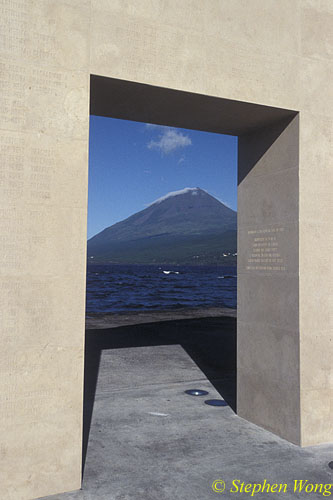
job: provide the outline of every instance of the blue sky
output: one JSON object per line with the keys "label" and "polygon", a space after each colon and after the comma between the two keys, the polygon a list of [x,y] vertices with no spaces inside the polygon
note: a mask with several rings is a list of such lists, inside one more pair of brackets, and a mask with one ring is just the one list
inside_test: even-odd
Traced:
{"label": "blue sky", "polygon": [[166,127],[110,118],[90,116],[89,173],[88,210],[88,239],[105,228],[141,210],[158,198],[170,192],[189,187],[199,187],[205,190],[233,209],[237,211],[237,137],[177,128]]}

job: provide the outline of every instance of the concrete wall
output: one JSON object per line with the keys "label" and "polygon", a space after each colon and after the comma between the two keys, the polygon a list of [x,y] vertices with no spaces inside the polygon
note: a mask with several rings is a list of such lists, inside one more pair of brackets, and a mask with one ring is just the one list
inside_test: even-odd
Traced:
{"label": "concrete wall", "polygon": [[0,207],[1,245],[0,256],[1,296],[0,407],[0,467],[1,471],[0,494],[1,499],[23,500],[80,487],[81,472],[82,398],[85,290],[85,269],[89,103],[88,43],[89,9],[80,2],[57,2],[45,0],[0,0],[0,22],[3,33],[0,38],[0,73],[1,182]]}
{"label": "concrete wall", "polygon": [[[287,270],[278,270],[271,280],[266,271],[241,268],[240,314],[239,374],[248,393],[240,392],[238,404],[242,415],[304,446],[333,440],[333,381],[332,370],[333,282],[332,251],[333,242],[332,167],[332,35],[333,8],[331,0],[210,0],[202,3],[195,0],[58,0],[1,0],[0,82],[1,86],[1,257],[2,317],[0,366],[1,374],[1,499],[27,499],[76,488],[80,486],[84,311],[89,75],[93,74],[262,105],[299,111],[299,168],[296,164],[297,120],[291,122],[270,146],[266,131],[257,132],[252,140],[267,143],[267,154],[256,158],[252,169],[240,183],[240,209],[246,198],[251,208],[250,219],[240,216],[240,242],[253,248],[253,234],[246,229],[281,228],[279,244]],[[249,350],[248,335],[252,335],[263,356]],[[247,307],[257,301],[249,292],[260,294],[260,310]],[[241,143],[253,152],[249,130]],[[279,192],[285,205],[279,207]]]}
{"label": "concrete wall", "polygon": [[238,345],[237,354],[237,414],[295,443],[300,444],[300,426],[299,323],[299,147],[299,117],[295,116],[286,126],[285,122],[246,134],[239,138],[238,234],[238,293],[237,328]]}

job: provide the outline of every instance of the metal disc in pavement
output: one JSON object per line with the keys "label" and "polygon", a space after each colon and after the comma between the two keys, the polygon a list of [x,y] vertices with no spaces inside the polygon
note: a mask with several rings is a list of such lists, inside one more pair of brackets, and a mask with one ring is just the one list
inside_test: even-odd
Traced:
{"label": "metal disc in pavement", "polygon": [[186,390],[185,393],[189,395],[196,396],[201,396],[209,394],[207,391],[196,389],[189,389],[191,390]]}

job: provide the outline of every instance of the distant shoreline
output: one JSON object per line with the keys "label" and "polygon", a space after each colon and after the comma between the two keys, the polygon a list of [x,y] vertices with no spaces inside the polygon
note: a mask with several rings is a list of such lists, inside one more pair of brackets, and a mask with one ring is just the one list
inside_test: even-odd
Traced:
{"label": "distant shoreline", "polygon": [[142,310],[138,311],[126,311],[118,313],[90,313],[86,315],[86,330],[97,329],[115,328],[123,326],[178,320],[185,320],[212,317],[222,317],[224,316],[237,318],[237,310],[233,308],[221,307],[194,307],[192,308],[186,308],[172,309],[153,311]]}
{"label": "distant shoreline", "polygon": [[174,267],[237,267],[237,259],[221,263],[222,262],[204,263],[196,263],[195,261],[190,263],[146,263],[110,262],[103,262],[96,260],[96,261],[88,259],[87,262],[87,266],[108,266],[106,265],[115,266],[142,266],[140,267],[151,266],[159,268],[171,266]]}

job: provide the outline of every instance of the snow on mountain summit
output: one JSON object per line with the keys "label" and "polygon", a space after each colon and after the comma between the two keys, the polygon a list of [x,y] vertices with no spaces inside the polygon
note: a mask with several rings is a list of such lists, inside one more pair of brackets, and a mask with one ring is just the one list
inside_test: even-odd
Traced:
{"label": "snow on mountain summit", "polygon": [[154,201],[149,206],[153,205],[154,204],[158,204],[167,199],[173,197],[184,194],[191,193],[193,196],[198,195],[199,191],[205,191],[197,187],[193,188],[188,187],[177,191],[170,192]]}

